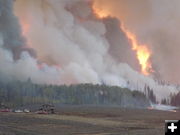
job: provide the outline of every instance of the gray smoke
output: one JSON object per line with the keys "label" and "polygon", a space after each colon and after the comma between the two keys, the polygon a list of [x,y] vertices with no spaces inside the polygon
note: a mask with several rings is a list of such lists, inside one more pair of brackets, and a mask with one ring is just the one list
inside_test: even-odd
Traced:
{"label": "gray smoke", "polygon": [[121,31],[120,27],[121,23],[120,22],[117,18],[113,18],[109,17],[104,19],[103,22],[105,24],[106,28],[106,38],[108,41],[110,45],[108,50],[110,55],[118,62],[124,63],[128,63],[132,68],[138,71],[141,71],[140,66],[136,57],[136,52],[132,51],[131,47],[130,42],[128,42],[126,35]]}
{"label": "gray smoke", "polygon": [[[177,91],[175,87],[171,85],[160,85],[150,77],[143,76],[138,72],[139,68],[139,65],[134,53],[131,49],[128,40],[124,33],[120,30],[118,26],[121,22],[115,18],[109,18],[101,20],[96,18],[92,10],[91,1],[87,0],[29,0],[31,1],[19,0],[15,0],[15,10],[13,11],[13,3],[12,0],[0,0],[2,7],[1,14],[5,14],[0,19],[0,25],[5,25],[1,31],[0,29],[1,34],[0,39],[0,66],[0,72],[6,79],[13,80],[11,79],[26,80],[29,78],[36,83],[59,84],[91,83],[96,84],[104,83],[108,85],[114,85],[129,88],[133,90],[137,89],[139,90],[143,90],[145,85],[149,85],[153,89],[156,94],[158,99],[164,98],[169,96],[171,92],[176,93]],[[24,34],[26,40],[23,38],[21,30],[19,26],[18,19],[14,16],[13,12],[18,16],[23,30],[24,22],[31,26]],[[16,48],[28,48],[27,46],[33,48],[37,55],[36,57],[32,57],[30,51],[23,50],[17,51],[19,56],[15,60]],[[9,27],[13,27],[10,30]]]}
{"label": "gray smoke", "polygon": [[179,17],[180,17],[180,0],[134,0],[136,1],[130,0],[94,0],[96,7],[110,15],[119,19],[123,21],[130,30],[135,33],[141,43],[146,44],[151,49],[153,53],[151,59],[155,73],[159,78],[168,81],[172,83],[179,83],[180,70],[179,72],[180,67],[180,63],[178,60],[180,57],[180,48],[179,44],[180,44],[179,32],[178,30],[180,23]]}
{"label": "gray smoke", "polygon": [[24,51],[28,51],[30,54],[35,55],[32,53],[34,53],[32,49],[28,48],[26,48],[26,42],[25,38],[21,35],[21,31],[19,23],[17,18],[14,16],[13,11],[13,1],[11,0],[1,0],[0,3],[0,24],[1,36],[3,44],[2,43],[3,48],[5,48],[13,52],[13,57],[14,59],[18,59],[21,52]]}
{"label": "gray smoke", "polygon": [[[13,9],[13,0],[0,0],[0,61],[1,69],[0,67],[1,80],[12,80],[16,79],[21,80],[27,80],[27,78],[32,78],[35,82],[40,83],[50,82],[54,80],[54,77],[56,77],[56,69],[52,67],[50,69],[44,65],[49,70],[47,74],[44,74],[45,72],[37,67],[38,63],[36,59],[34,59],[35,54],[33,49],[28,48],[26,42],[25,38],[22,35],[21,29],[19,24],[18,19],[14,14]],[[48,76],[53,74],[54,74],[53,78],[52,78]]]}

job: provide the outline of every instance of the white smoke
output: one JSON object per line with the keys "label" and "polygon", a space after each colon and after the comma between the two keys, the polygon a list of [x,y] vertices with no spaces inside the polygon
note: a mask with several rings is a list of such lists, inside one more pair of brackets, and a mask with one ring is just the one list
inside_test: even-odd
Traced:
{"label": "white smoke", "polygon": [[[143,91],[145,85],[148,85],[153,88],[158,100],[168,97],[172,93],[176,93],[177,91],[174,86],[160,85],[151,78],[144,76],[132,69],[129,65],[138,70],[137,63],[134,52],[132,51],[130,47],[125,47],[123,51],[123,46],[129,46],[127,39],[121,30],[117,28],[117,23],[111,23],[115,20],[112,18],[108,20],[97,20],[94,15],[91,8],[91,2],[87,0],[32,0],[28,1],[22,0],[16,0],[15,5],[15,12],[22,24],[27,22],[30,27],[25,34],[27,41],[22,43],[33,48],[37,54],[37,58],[32,57],[27,51],[20,52],[19,59],[15,60],[13,59],[14,52],[4,48],[4,36],[1,36],[0,49],[0,66],[1,64],[0,72],[8,79],[26,80],[29,78],[36,83],[59,84],[89,83],[98,84],[104,83],[110,85],[115,85],[123,87],[127,87],[133,90],[138,89]],[[120,37],[111,38],[111,34],[116,36],[116,32]],[[112,26],[115,30],[110,31]],[[9,8],[10,12],[12,12],[12,8]],[[13,19],[12,14],[9,18]],[[6,25],[12,25],[7,22]],[[127,61],[128,64],[122,63]],[[118,56],[118,48],[120,54]],[[128,51],[128,55],[124,53]],[[119,48],[117,43],[119,43],[120,48]],[[116,40],[118,42],[112,42]],[[2,33],[5,31],[0,31]]]}

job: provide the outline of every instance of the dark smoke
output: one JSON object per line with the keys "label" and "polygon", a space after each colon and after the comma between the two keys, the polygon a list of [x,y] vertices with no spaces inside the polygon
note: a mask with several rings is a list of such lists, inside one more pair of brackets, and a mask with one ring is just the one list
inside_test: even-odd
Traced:
{"label": "dark smoke", "polygon": [[14,6],[13,0],[1,0],[0,3],[0,32],[3,44],[3,48],[10,50],[13,54],[14,59],[16,60],[20,58],[20,55],[22,51],[26,51],[30,53],[33,56],[35,56],[35,52],[31,49],[26,48],[26,40],[22,35],[21,28],[19,24],[18,18],[14,15],[13,10],[13,4]]}
{"label": "dark smoke", "polygon": [[[28,0],[30,1],[22,0],[15,0],[15,10],[13,10],[13,0],[0,0],[1,13],[0,24],[2,29],[0,29],[0,74],[9,80],[19,80],[23,81],[29,78],[35,83],[58,84],[65,84],[86,83],[101,84],[102,82],[108,85],[112,85],[130,88],[133,90],[137,89],[143,91],[145,85],[149,85],[153,90],[159,100],[170,95],[171,92],[176,93],[177,89],[172,85],[160,85],[150,77],[146,77],[133,69],[140,69],[134,53],[131,49],[128,40],[124,33],[120,30],[118,26],[121,22],[116,19],[110,18],[103,20],[98,19],[92,11],[91,2],[82,0]],[[30,25],[30,29],[24,38],[21,33],[21,29],[17,18],[15,17],[13,12],[15,12],[21,22],[22,15]],[[37,58],[30,55],[33,51],[28,48],[29,45],[37,52]]]}
{"label": "dark smoke", "polygon": [[[122,63],[126,63],[128,64],[134,69],[138,71],[140,71],[140,66],[136,57],[136,53],[133,51],[132,50],[130,43],[127,38],[123,31],[120,29],[119,28],[121,24],[117,18],[112,18],[111,17],[103,19],[103,23],[105,24],[106,28],[107,31],[105,36],[108,41],[110,45],[109,50],[110,55],[117,61]],[[123,49],[123,53],[122,51]]]}

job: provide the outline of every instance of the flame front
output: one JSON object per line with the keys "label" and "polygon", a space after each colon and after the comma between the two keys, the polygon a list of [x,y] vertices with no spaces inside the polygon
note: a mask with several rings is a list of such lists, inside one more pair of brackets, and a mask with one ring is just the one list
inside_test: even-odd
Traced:
{"label": "flame front", "polygon": [[139,63],[141,66],[141,72],[145,75],[149,75],[153,70],[152,71],[152,66],[150,62],[150,60],[151,52],[147,46],[148,45],[143,45],[139,44],[139,43],[135,35],[128,30],[126,29],[124,25],[121,25],[121,28],[124,32],[130,41],[131,41],[132,45],[132,49],[135,51],[136,51],[137,58],[139,62]]}
{"label": "flame front", "polygon": [[[127,29],[123,23],[120,27],[122,31],[126,34],[127,37],[130,41],[132,45],[132,51],[133,49],[136,53],[137,58],[141,67],[141,72],[145,75],[149,75],[152,71],[153,73],[152,65],[150,61],[151,53],[150,49],[146,46],[148,45],[141,45],[138,41],[135,34],[134,34]],[[105,18],[109,16],[113,16],[111,14],[104,10],[99,9],[94,6],[93,5],[93,10],[96,16],[101,19]]]}

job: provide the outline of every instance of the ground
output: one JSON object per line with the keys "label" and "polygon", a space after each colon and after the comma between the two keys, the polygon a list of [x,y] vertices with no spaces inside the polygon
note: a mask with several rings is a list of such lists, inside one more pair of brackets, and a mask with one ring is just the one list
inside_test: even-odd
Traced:
{"label": "ground", "polygon": [[0,113],[0,135],[164,135],[164,121],[167,119],[180,119],[180,111],[176,112],[177,113],[171,112],[159,111],[153,110],[123,109],[115,107],[74,107],[63,107],[57,110],[57,114],[51,115],[41,115],[33,113],[23,114],[25,113]]}

